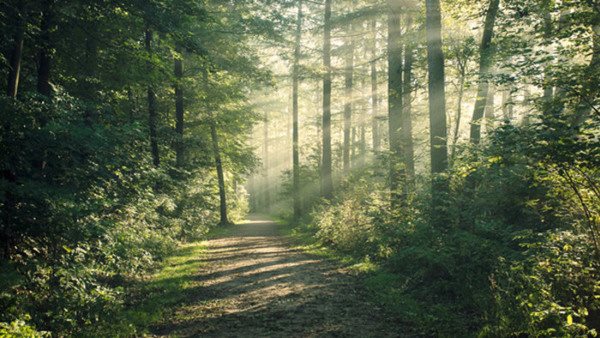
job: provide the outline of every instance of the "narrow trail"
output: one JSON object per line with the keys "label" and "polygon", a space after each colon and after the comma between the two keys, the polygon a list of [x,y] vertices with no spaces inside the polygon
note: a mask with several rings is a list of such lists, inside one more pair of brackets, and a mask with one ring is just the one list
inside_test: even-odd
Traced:
{"label": "narrow trail", "polygon": [[226,235],[207,241],[207,255],[201,258],[206,264],[197,274],[198,286],[186,296],[187,301],[178,308],[153,332],[158,336],[194,337],[198,336],[225,337],[388,337],[400,335],[398,325],[381,315],[376,307],[366,300],[357,279],[329,261],[294,250],[283,236],[279,235],[278,224],[263,218],[251,217],[246,223],[234,226]]}

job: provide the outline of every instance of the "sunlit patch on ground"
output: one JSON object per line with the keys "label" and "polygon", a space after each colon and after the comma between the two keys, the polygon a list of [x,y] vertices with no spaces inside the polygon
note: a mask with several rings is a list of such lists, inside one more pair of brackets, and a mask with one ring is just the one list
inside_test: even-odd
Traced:
{"label": "sunlit patch on ground", "polygon": [[195,275],[194,287],[186,290],[187,297],[155,330],[159,336],[219,336],[234,337],[283,336],[299,337],[314,336],[360,336],[365,337],[397,336],[400,328],[373,309],[357,286],[357,280],[322,258],[310,256],[290,247],[285,238],[279,235],[277,223],[257,218],[252,218],[243,224],[234,226],[225,234],[206,242],[207,254],[201,258],[205,263]]}

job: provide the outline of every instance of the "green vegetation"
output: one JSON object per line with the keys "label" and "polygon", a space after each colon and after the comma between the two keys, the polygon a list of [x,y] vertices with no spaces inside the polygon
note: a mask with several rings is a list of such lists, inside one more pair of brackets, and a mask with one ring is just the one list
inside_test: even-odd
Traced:
{"label": "green vegetation", "polygon": [[174,309],[188,298],[190,290],[197,286],[196,274],[204,264],[202,260],[205,248],[201,243],[184,244],[164,261],[162,267],[155,273],[142,282],[133,289],[139,301],[128,305],[127,309],[115,315],[106,326],[105,331],[96,334],[111,336],[117,334],[123,336],[146,334],[151,326],[159,325],[166,315],[172,315]]}
{"label": "green vegetation", "polygon": [[600,329],[600,8],[599,0],[110,0],[3,0],[0,4],[0,176],[0,336],[74,336],[137,335],[154,332],[163,315],[196,291],[194,271],[203,267],[201,241],[253,212],[278,215],[295,226],[289,233],[305,251],[338,260],[364,278],[364,285],[382,309],[403,318],[398,330],[424,336],[560,336],[598,336]]}

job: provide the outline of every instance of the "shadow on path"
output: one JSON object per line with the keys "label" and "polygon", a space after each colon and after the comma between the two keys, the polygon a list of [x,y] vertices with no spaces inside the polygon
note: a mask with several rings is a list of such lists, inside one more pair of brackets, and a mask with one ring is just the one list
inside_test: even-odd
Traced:
{"label": "shadow on path", "polygon": [[194,337],[198,336],[223,337],[368,337],[401,336],[398,325],[385,318],[367,301],[359,288],[356,278],[344,273],[332,263],[293,249],[279,233],[278,224],[263,218],[254,217],[242,224],[232,226],[228,234],[207,241],[207,256],[199,259],[207,264],[195,275],[193,287],[185,290],[187,299],[165,321],[154,329],[154,335],[163,336]]}

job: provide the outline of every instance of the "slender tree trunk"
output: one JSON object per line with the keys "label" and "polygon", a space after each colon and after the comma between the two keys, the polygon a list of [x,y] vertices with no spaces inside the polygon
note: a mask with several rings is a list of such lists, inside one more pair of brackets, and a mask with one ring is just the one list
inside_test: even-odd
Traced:
{"label": "slender tree trunk", "polygon": [[219,190],[220,204],[220,224],[224,225],[229,223],[227,212],[227,199],[226,194],[224,174],[221,155],[219,143],[218,134],[215,122],[211,115],[211,126],[210,124],[214,159],[217,173]]}
{"label": "slender tree trunk", "polygon": [[175,148],[176,156],[176,167],[183,167],[185,162],[184,135],[184,98],[182,86],[183,76],[183,53],[181,48],[177,48],[178,55],[174,61],[174,67],[175,83],[174,87],[175,95],[175,112],[176,124],[175,128],[176,134]]}
{"label": "slender tree trunk", "polygon": [[459,76],[459,84],[457,105],[456,114],[456,118],[453,135],[451,149],[451,154],[450,159],[453,164],[456,152],[456,146],[458,141],[461,121],[462,117],[462,105],[464,96],[465,78],[466,74],[465,73],[465,68],[463,67]]}
{"label": "slender tree trunk", "polygon": [[[156,95],[154,91],[153,84],[149,84],[147,89],[148,111],[148,119],[150,138],[151,152],[154,166],[160,166],[160,160],[157,136],[157,110]],[[153,34],[150,28],[147,28],[145,32],[145,46],[149,58],[152,54],[152,46]],[[152,65],[150,61],[147,61],[147,69],[148,73],[152,73]]]}
{"label": "slender tree trunk", "polygon": [[24,41],[25,31],[25,15],[23,5],[24,1],[20,1],[17,9],[16,30],[14,37],[12,50],[10,54],[9,66],[10,66],[7,82],[7,96],[14,98],[17,96],[20,78],[21,63],[22,59]]}
{"label": "slender tree trunk", "polygon": [[351,160],[353,164],[356,158],[356,144],[357,132],[356,127],[352,127],[351,130],[351,146],[350,144],[351,152]]}
{"label": "slender tree trunk", "polygon": [[264,201],[265,211],[270,212],[271,199],[270,196],[270,180],[269,171],[270,167],[269,158],[269,150],[270,152],[269,145],[270,147],[269,140],[269,124],[268,115],[265,111],[263,129],[263,154],[264,176],[265,182],[264,186],[265,188]]}
{"label": "slender tree trunk", "polygon": [[481,121],[484,115],[487,97],[489,88],[488,77],[490,70],[493,54],[492,40],[495,22],[499,6],[499,0],[490,0],[488,9],[485,20],[483,34],[480,49],[479,74],[479,81],[477,93],[477,98],[475,104],[470,133],[470,139],[473,144],[479,144],[481,137]]}
{"label": "slender tree trunk", "polygon": [[427,57],[428,67],[429,113],[430,117],[431,171],[433,175],[432,186],[432,223],[437,226],[444,227],[447,221],[445,203],[445,194],[448,190],[448,181],[438,174],[443,173],[447,168],[448,163],[447,148],[447,133],[445,105],[445,81],[444,54],[442,49],[441,28],[441,12],[439,0],[426,0]]}
{"label": "slender tree trunk", "polygon": [[371,20],[371,31],[372,35],[371,40],[371,59],[370,64],[371,86],[371,115],[373,146],[373,151],[380,151],[381,139],[379,130],[378,109],[378,85],[377,62],[376,63],[377,55],[377,20]]}
{"label": "slender tree trunk", "polygon": [[528,84],[525,84],[523,90],[523,97],[522,106],[523,106],[525,110],[521,123],[522,126],[526,126],[530,124],[530,118],[529,114],[530,112],[528,108],[530,104],[531,98],[531,94],[530,89]]}
{"label": "slender tree trunk", "polygon": [[494,128],[495,112],[495,95],[496,89],[494,83],[489,83],[488,95],[486,101],[486,105],[484,115],[486,134],[489,135]]}
{"label": "slender tree trunk", "polygon": [[[550,84],[551,80],[551,74],[550,76],[549,66],[546,66],[544,73],[543,96],[543,111],[544,115],[548,115],[558,111],[553,109],[552,105],[554,94],[554,87]],[[548,43],[552,36],[553,25],[551,15],[551,11],[550,7],[553,1],[545,0],[542,4],[544,12],[543,23],[544,21],[544,38]]]}
{"label": "slender tree trunk", "polygon": [[38,66],[37,89],[38,93],[46,97],[52,97],[52,87],[50,83],[50,76],[53,52],[52,51],[51,31],[54,25],[54,14],[53,12],[54,0],[42,0],[42,16],[40,28],[40,45],[38,61],[39,62]]}
{"label": "slender tree trunk", "polygon": [[331,10],[332,0],[325,0],[324,26],[323,62],[325,71],[323,77],[323,115],[322,136],[323,134],[322,146],[323,158],[321,166],[322,194],[324,198],[329,199],[333,198],[332,162],[331,145],[331,93],[332,89],[331,70]]}
{"label": "slender tree trunk", "polygon": [[[345,73],[344,77],[346,102],[344,108],[344,125],[343,132],[344,136],[343,153],[343,167],[344,173],[348,173],[350,169],[350,135],[352,124],[353,85],[354,59],[354,37],[352,36],[347,40],[347,45],[345,65]],[[352,27],[351,23],[349,31],[350,35],[354,34]]]}
{"label": "slender tree trunk", "polygon": [[502,110],[503,118],[505,123],[510,123],[511,116],[509,112],[510,112],[510,109],[511,93],[509,89],[505,89],[502,93]]}
{"label": "slender tree trunk", "polygon": [[511,90],[508,93],[508,116],[509,120],[512,120],[514,117],[514,105],[515,107],[514,98]]}
{"label": "slender tree trunk", "polygon": [[403,88],[402,69],[402,51],[400,21],[400,3],[396,0],[388,0],[388,83],[388,110],[389,148],[391,153],[390,162],[390,180],[391,202],[393,206],[397,206],[401,201],[401,195],[398,190],[403,184],[402,180],[405,175],[405,170],[402,163],[402,151],[401,136],[403,101],[402,92]]}
{"label": "slender tree trunk", "polygon": [[248,195],[250,212],[256,212],[257,208],[256,207],[256,191],[255,176],[251,174],[248,184],[249,184]]}
{"label": "slender tree trunk", "polygon": [[[361,99],[360,118],[359,124],[360,132],[359,152],[358,165],[360,168],[364,168],[366,161],[367,152],[366,129],[366,124],[367,116],[366,118],[367,110],[367,105],[365,101]],[[361,75],[361,96],[364,97],[365,77]]]}
{"label": "slender tree trunk", "polygon": [[301,203],[300,172],[299,149],[299,106],[298,102],[299,90],[299,65],[301,49],[302,27],[303,12],[302,11],[302,0],[298,0],[298,8],[295,39],[294,60],[292,75],[292,111],[293,118],[292,135],[293,143],[292,147],[293,159],[293,205],[294,219],[300,219],[302,212]]}
{"label": "slender tree trunk", "polygon": [[[412,76],[413,54],[413,43],[409,39],[405,39],[404,65],[403,94],[403,107],[401,135],[401,141],[403,153],[403,162],[406,169],[406,182],[404,191],[405,195],[408,195],[409,189],[413,189],[415,172],[414,157],[414,151],[412,131]],[[407,32],[411,29],[412,20],[409,14],[406,22]]]}

